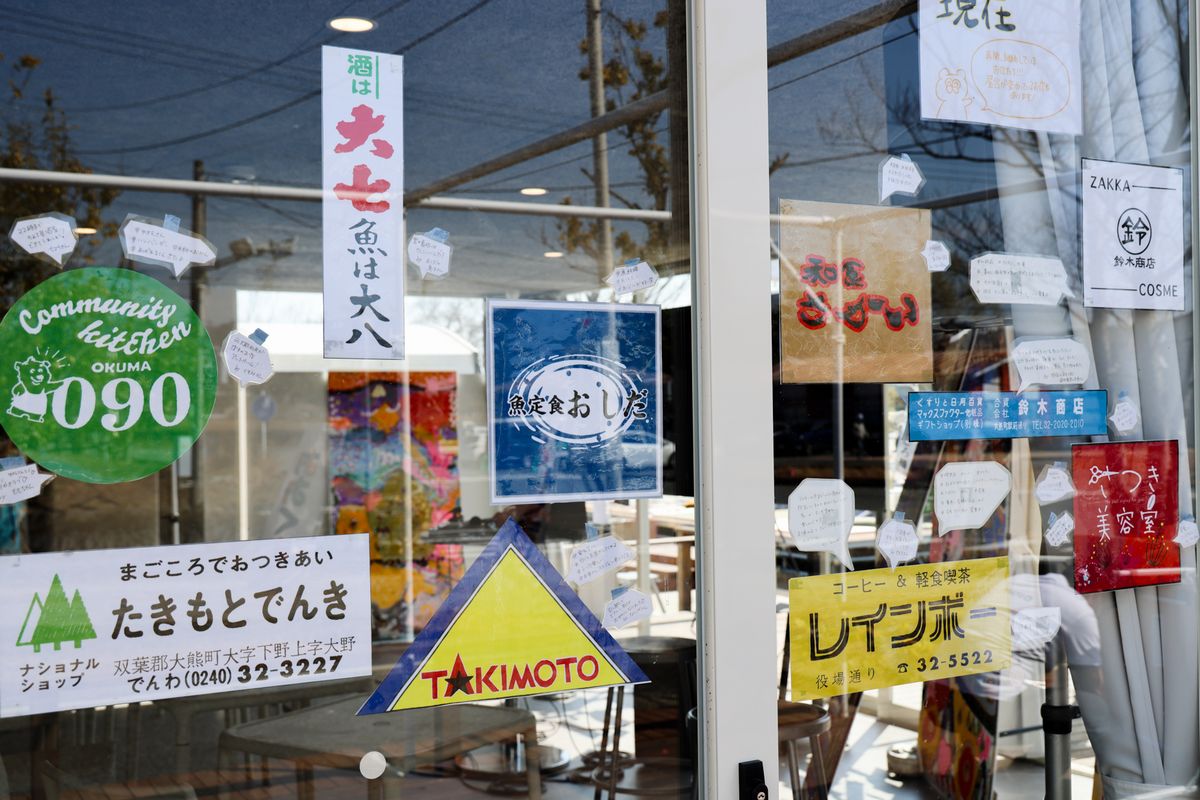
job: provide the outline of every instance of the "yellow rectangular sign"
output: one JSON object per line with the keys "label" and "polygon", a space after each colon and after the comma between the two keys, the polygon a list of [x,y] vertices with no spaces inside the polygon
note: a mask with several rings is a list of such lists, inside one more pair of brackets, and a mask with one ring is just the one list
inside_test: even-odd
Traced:
{"label": "yellow rectangular sign", "polygon": [[962,561],[794,578],[788,583],[791,614],[791,698],[794,702],[922,681],[999,670],[1011,666],[1011,646],[1008,557]]}

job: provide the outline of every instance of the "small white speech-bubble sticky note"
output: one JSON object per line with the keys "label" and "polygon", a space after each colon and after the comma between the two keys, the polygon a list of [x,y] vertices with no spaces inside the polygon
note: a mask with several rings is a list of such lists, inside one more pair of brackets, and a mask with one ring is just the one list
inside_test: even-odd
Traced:
{"label": "small white speech-bubble sticky note", "polygon": [[570,565],[566,578],[578,584],[587,583],[606,573],[618,568],[635,557],[635,553],[620,540],[610,534],[594,540],[578,544],[571,550]]}
{"label": "small white speech-bubble sticky note", "polygon": [[33,498],[40,494],[43,485],[55,476],[39,472],[36,463],[22,466],[0,470],[0,505],[6,505]]}
{"label": "small white speech-bubble sticky note", "polygon": [[902,515],[897,515],[880,526],[877,532],[877,548],[884,557],[890,568],[894,570],[898,566],[916,558],[918,550],[919,539],[914,525],[910,522],[904,520]]}
{"label": "small white speech-bubble sticky note", "polygon": [[1174,539],[1175,543],[1182,547],[1190,547],[1200,542],[1200,531],[1194,518],[1189,515],[1180,519],[1177,525],[1177,533]]}
{"label": "small white speech-bubble sticky note", "polygon": [[176,279],[193,265],[203,266],[213,264],[217,256],[215,249],[206,239],[187,230],[159,224],[150,219],[130,214],[120,228],[119,237],[126,256],[131,261],[169,267]]}
{"label": "small white speech-bubble sticky note", "polygon": [[1063,297],[1073,297],[1064,266],[1059,258],[1003,253],[987,253],[970,260],[970,284],[980,303],[1007,303],[1041,305],[1057,305]]}
{"label": "small white speech-bubble sticky note", "polygon": [[630,588],[614,590],[613,597],[605,606],[602,623],[605,628],[617,629],[634,622],[649,618],[652,613],[652,606],[650,597],[635,589]]}
{"label": "small white speech-bubble sticky note", "polygon": [[1009,493],[1011,486],[1011,472],[995,461],[978,462],[956,462],[945,465],[935,476],[934,483],[935,501],[934,505],[939,524],[939,536],[954,530],[976,529],[982,527]]}
{"label": "small white speech-bubble sticky note", "polygon": [[1139,423],[1140,417],[1138,406],[1126,392],[1122,391],[1119,395],[1113,411],[1109,418],[1112,427],[1120,434],[1126,434],[1135,430]]}
{"label": "small white speech-bubble sticky note", "polygon": [[943,242],[936,240],[928,240],[925,245],[921,253],[925,261],[930,272],[942,272],[948,269],[951,264],[951,256],[949,250]]}
{"label": "small white speech-bubble sticky note", "polygon": [[256,330],[254,335],[249,337],[235,330],[229,333],[222,346],[222,357],[229,374],[242,385],[256,385],[265,383],[273,374],[273,369],[268,352],[264,345],[267,335],[262,330]]}
{"label": "small white speech-bubble sticky note", "polygon": [[1063,501],[1075,496],[1076,492],[1071,476],[1065,465],[1060,462],[1043,466],[1035,485],[1035,496],[1040,506]]}
{"label": "small white speech-bubble sticky note", "polygon": [[912,161],[907,153],[899,156],[890,156],[880,163],[879,172],[880,202],[885,202],[892,194],[902,194],[916,197],[925,181],[924,177],[916,163]]}
{"label": "small white speech-bubble sticky note", "polygon": [[650,264],[643,260],[632,260],[624,265],[616,268],[606,279],[616,295],[630,294],[634,292],[652,287],[657,283],[659,276],[657,272]]}
{"label": "small white speech-bubble sticky note", "polygon": [[437,279],[445,277],[449,271],[453,248],[447,241],[449,235],[441,228],[435,228],[427,232],[415,234],[410,238],[407,249],[408,258],[419,270],[422,278],[432,278]]}
{"label": "small white speech-bubble sticky note", "polygon": [[75,221],[69,216],[56,212],[50,212],[45,214],[20,218],[15,221],[10,231],[10,239],[27,252],[37,257],[52,261],[61,267],[74,250],[78,239],[75,230]]}
{"label": "small white speech-bubble sticky note", "polygon": [[1056,606],[1036,606],[1018,610],[1011,616],[1012,650],[1017,651],[1026,651],[1043,647],[1056,636],[1061,626],[1061,610]]}
{"label": "small white speech-bubble sticky note", "polygon": [[1048,526],[1045,532],[1045,540],[1050,546],[1061,547],[1069,540],[1074,530],[1074,520],[1070,513],[1064,512],[1061,516],[1051,513],[1048,522]]}
{"label": "small white speech-bubble sticky note", "polygon": [[809,478],[802,481],[789,497],[788,504],[789,531],[798,550],[809,552],[828,552],[835,556],[849,571],[854,569],[848,550],[848,541],[855,515],[853,490],[842,480]]}
{"label": "small white speech-bubble sticky note", "polygon": [[1012,357],[1020,378],[1019,392],[1033,386],[1079,385],[1086,381],[1091,371],[1090,360],[1087,348],[1079,341],[1070,338],[1024,339],[1013,348]]}

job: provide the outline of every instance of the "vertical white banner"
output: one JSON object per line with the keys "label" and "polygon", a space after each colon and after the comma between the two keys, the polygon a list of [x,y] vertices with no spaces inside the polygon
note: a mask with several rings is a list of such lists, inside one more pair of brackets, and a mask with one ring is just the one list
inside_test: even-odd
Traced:
{"label": "vertical white banner", "polygon": [[403,190],[403,73],[402,56],[333,47],[322,47],[322,117],[324,356],[328,358],[404,359],[404,310],[405,248]]}

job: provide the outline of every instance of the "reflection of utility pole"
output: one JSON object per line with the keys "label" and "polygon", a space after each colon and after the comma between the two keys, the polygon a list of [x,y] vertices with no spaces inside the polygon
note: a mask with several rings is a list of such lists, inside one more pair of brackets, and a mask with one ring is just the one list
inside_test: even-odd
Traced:
{"label": "reflection of utility pole", "polygon": [[[587,16],[587,37],[589,66],[591,111],[594,118],[606,114],[604,79],[601,0],[585,0]],[[609,208],[609,177],[607,157],[607,134],[601,131],[593,139],[593,175],[595,190],[595,206]],[[597,268],[598,285],[604,286],[606,276],[613,266],[612,229],[611,219],[599,219],[600,243]]]}

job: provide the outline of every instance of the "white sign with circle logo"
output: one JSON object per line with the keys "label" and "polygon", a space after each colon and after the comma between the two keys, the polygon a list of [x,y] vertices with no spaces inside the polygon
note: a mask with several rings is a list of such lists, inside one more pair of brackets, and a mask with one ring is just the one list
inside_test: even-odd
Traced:
{"label": "white sign with circle logo", "polygon": [[1085,158],[1082,162],[1084,296],[1087,307],[1184,310],[1183,172],[1176,168],[1112,162]]}

